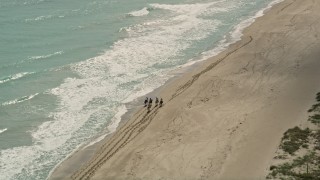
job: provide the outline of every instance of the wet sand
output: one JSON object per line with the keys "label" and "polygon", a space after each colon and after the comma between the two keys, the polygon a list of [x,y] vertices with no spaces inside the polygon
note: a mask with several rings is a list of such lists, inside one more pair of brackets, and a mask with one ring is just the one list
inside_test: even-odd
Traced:
{"label": "wet sand", "polygon": [[[76,153],[60,165],[52,175],[50,179],[265,179],[270,163],[284,133],[287,129],[304,122],[307,110],[314,101],[314,94],[320,90],[320,13],[320,1],[314,0],[286,0],[276,5],[244,31],[242,39],[217,56],[210,58],[191,71],[171,81],[164,87],[159,92],[165,103],[161,108],[153,106],[151,112],[147,113],[147,108],[139,107],[137,111],[112,135],[89,150]],[[80,168],[73,169],[69,167],[82,163],[86,163]],[[88,157],[84,159],[85,152],[90,152]]]}

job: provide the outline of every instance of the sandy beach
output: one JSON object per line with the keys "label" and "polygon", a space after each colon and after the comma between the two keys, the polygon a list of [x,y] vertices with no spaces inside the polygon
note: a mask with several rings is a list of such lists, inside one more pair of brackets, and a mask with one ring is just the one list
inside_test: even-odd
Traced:
{"label": "sandy beach", "polygon": [[285,0],[266,11],[264,16],[260,17],[244,31],[241,40],[231,45],[224,51],[218,55],[198,64],[195,68],[169,82],[157,92],[152,95],[164,98],[164,107],[154,106],[148,114],[147,109],[142,106],[120,126],[116,132],[101,142],[88,149],[77,152],[60,165],[49,179],[229,179],[265,179],[269,166],[283,134],[289,128],[304,123],[308,109],[314,100],[314,96],[320,89],[320,1],[314,0]]}

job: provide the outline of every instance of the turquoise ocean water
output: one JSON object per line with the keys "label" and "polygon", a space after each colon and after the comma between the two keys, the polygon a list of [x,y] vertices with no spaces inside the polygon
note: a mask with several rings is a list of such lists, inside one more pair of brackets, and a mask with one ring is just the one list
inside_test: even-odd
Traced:
{"label": "turquoise ocean water", "polygon": [[125,104],[152,91],[163,84],[174,75],[174,70],[204,59],[217,53],[233,42],[239,39],[242,29],[251,23],[258,16],[262,15],[262,10],[276,2],[269,0],[123,0],[0,0],[0,180],[46,179],[54,168],[58,164],[80,146],[88,143],[97,137],[114,131],[121,117],[126,111]]}

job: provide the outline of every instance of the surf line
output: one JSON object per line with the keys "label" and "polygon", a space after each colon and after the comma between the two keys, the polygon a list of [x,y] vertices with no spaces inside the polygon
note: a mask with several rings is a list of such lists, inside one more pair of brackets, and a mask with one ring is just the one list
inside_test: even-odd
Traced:
{"label": "surf line", "polygon": [[6,129],[8,128],[3,128],[5,129],[0,129],[0,134],[8,130]]}

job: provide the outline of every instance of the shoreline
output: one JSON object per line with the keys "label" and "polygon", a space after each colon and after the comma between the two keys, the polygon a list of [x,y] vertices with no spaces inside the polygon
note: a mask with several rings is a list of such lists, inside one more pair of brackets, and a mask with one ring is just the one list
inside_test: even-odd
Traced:
{"label": "shoreline", "polygon": [[[125,110],[124,114],[120,115],[115,121],[112,121],[112,123],[116,122],[116,127],[110,132],[96,136],[92,141],[87,144],[81,145],[71,153],[63,160],[52,169],[47,179],[55,179],[52,174],[57,174],[56,171],[58,169],[68,161],[75,161],[78,163],[70,163],[74,166],[75,165],[79,168],[89,159],[92,157],[97,149],[100,148],[102,143],[108,141],[108,139],[114,135],[114,133],[130,120],[130,116],[131,117],[138,112],[140,105],[143,101],[145,97],[148,97],[152,95],[158,95],[161,91],[163,89],[169,86],[173,82],[186,74],[191,73],[198,68],[203,65],[203,63],[225,51],[232,45],[240,41],[243,35],[243,31],[256,21],[256,19],[262,16],[276,4],[280,3],[285,0],[274,0],[265,7],[257,12],[252,16],[240,22],[233,30],[228,33],[228,35],[231,39],[228,43],[226,37],[219,42],[215,48],[204,52],[194,61],[190,61],[187,63],[178,67],[170,72],[171,76],[164,84],[155,89],[148,93],[143,96],[135,98],[131,101],[124,104]],[[79,160],[72,160],[75,159],[79,159],[79,156],[83,156],[81,163],[77,162]],[[109,126],[105,128],[109,130]]]}
{"label": "shoreline", "polygon": [[[244,33],[245,35],[238,41],[232,43],[228,45],[226,49],[225,49],[216,56],[212,57],[207,60],[199,62],[188,67],[189,70],[184,73],[174,77],[169,80],[162,86],[155,90],[164,95],[161,97],[166,97],[165,102],[166,104],[167,100],[172,99],[172,96],[170,99],[170,94],[179,86],[173,83],[177,83],[178,79],[187,79],[193,76],[194,78],[195,73],[200,71],[209,64],[214,59],[220,59],[218,58],[224,56],[227,58],[235,52],[248,44],[253,40],[247,37],[246,38],[246,33]],[[118,126],[116,132],[112,133],[105,138],[101,141],[94,145],[94,149],[97,149],[103,145],[110,138],[116,134],[121,128],[126,126],[126,123],[130,122],[137,113],[137,106],[135,106],[130,113],[130,110],[121,117],[121,121]],[[87,153],[86,150],[79,150],[83,153],[79,153],[77,149],[76,152],[69,157],[68,157],[66,161],[75,161],[73,164],[78,163],[75,159],[79,158],[82,163],[84,158],[83,155]],[[65,169],[59,166],[63,166],[67,167],[68,162],[63,161],[58,167],[54,170],[49,179],[55,179],[52,174],[56,174],[56,169]],[[223,62],[218,60],[216,65]],[[281,3],[289,2],[291,0],[287,0]],[[89,149],[92,153],[96,150]],[[246,26],[244,32],[247,32],[247,27]],[[210,70],[206,70],[204,74],[212,69],[208,69]],[[189,87],[192,89],[191,85],[193,84],[193,81]],[[251,22],[249,28],[253,25]],[[167,108],[166,111],[171,112]],[[69,160],[69,158],[73,159],[74,160]],[[279,4],[274,6],[280,6]],[[241,41],[247,41],[244,43]],[[232,51],[233,48],[236,51]],[[136,102],[140,99],[138,97],[137,101]],[[200,77],[202,75],[202,74],[198,76]],[[148,94],[155,93],[152,92]],[[89,159],[91,158],[86,157]],[[143,97],[140,98],[143,99]]]}
{"label": "shoreline", "polygon": [[[204,52],[199,59],[195,61],[191,61],[186,64],[182,65],[169,73],[173,75],[164,84],[150,92],[129,102],[124,104],[126,112],[120,116],[120,119],[117,126],[114,131],[112,131],[109,133],[100,135],[95,138],[89,143],[81,146],[76,149],[70,154],[53,169],[49,174],[48,179],[56,179],[52,177],[52,176],[58,168],[66,162],[64,161],[75,161],[70,159],[78,158],[78,156],[85,156],[79,154],[91,154],[86,156],[86,158],[82,158],[82,163],[78,164],[79,169],[83,163],[84,164],[86,160],[90,159],[94,154],[96,150],[100,147],[102,142],[105,142],[131,118],[138,110],[140,102],[143,102],[144,97],[147,97],[151,95],[158,94],[162,91],[160,90],[170,85],[170,83],[178,79],[185,74],[191,72],[199,67],[205,61],[211,58],[216,56],[229,48],[229,46],[241,40],[243,35],[243,31],[249,26],[256,21],[256,19],[262,16],[275,4],[281,3],[284,0],[273,0],[264,8],[255,13],[255,15],[249,17],[249,18],[242,21],[228,34],[232,38],[230,42],[223,42],[227,40],[225,38],[220,41],[219,42],[217,47],[211,50]],[[127,107],[130,106],[130,108]]]}

